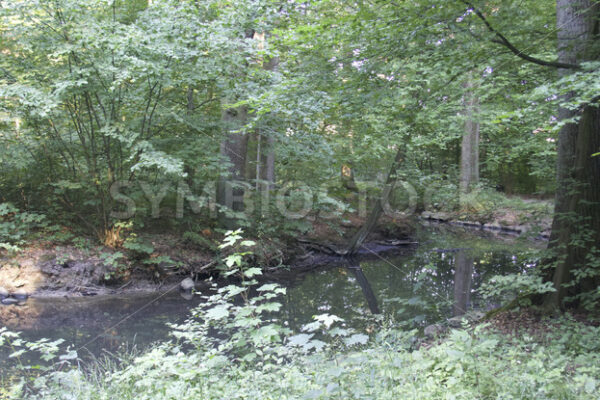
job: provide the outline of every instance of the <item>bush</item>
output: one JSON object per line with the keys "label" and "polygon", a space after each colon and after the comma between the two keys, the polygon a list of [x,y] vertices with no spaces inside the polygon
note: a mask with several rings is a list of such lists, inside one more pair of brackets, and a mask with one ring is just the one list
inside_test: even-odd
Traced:
{"label": "bush", "polygon": [[[226,341],[219,346],[195,330],[179,336],[180,342],[160,344],[127,364],[90,375],[77,368],[53,372],[36,379],[31,389],[21,392],[30,398],[49,399],[177,399],[184,398],[219,399],[303,399],[307,398],[374,399],[559,399],[590,399],[599,397],[600,363],[600,346],[597,340],[600,328],[583,325],[565,318],[561,322],[564,326],[556,332],[547,332],[537,339],[522,333],[514,337],[497,333],[482,324],[473,331],[453,330],[444,342],[414,350],[414,333],[385,328],[366,342],[366,336],[357,334],[345,338],[345,346],[319,345],[306,334],[272,340],[274,331],[264,325],[248,338],[242,352],[257,354],[254,360],[232,356],[238,352]],[[315,322],[323,329],[333,318],[326,315]],[[208,318],[214,321],[227,316],[215,310]],[[227,321],[250,321],[254,313]],[[332,323],[328,330],[332,336],[343,330],[334,328]],[[187,351],[182,350],[192,343],[195,349]]]}
{"label": "bush", "polygon": [[45,216],[41,214],[22,212],[10,203],[0,203],[0,247],[10,251],[15,251],[20,250],[18,246],[23,244],[26,238],[31,234],[34,229],[44,228],[48,226]]}
{"label": "bush", "polygon": [[[4,328],[0,329],[0,346],[10,347],[10,357],[19,361],[20,380],[10,371],[5,376],[0,394],[8,398],[55,399],[292,399],[474,399],[591,399],[600,396],[600,327],[587,326],[568,317],[552,322],[552,329],[543,329],[534,337],[527,334],[505,335],[484,324],[471,329],[452,330],[443,342],[420,346],[416,331],[399,330],[381,320],[374,320],[378,333],[368,334],[347,329],[340,318],[328,314],[318,315],[299,332],[293,332],[271,314],[280,308],[279,298],[285,294],[285,288],[273,283],[260,285],[256,279],[261,270],[247,265],[246,260],[254,243],[241,240],[241,231],[228,232],[222,248],[234,249],[224,260],[224,271],[239,279],[239,284],[216,288],[193,313],[193,317],[181,325],[173,325],[173,340],[158,344],[134,359],[125,356],[122,363],[107,363],[83,370],[73,350],[57,358],[59,342],[40,341],[30,344]],[[44,354],[43,360],[56,362],[52,367],[25,367],[20,359],[32,351]]]}

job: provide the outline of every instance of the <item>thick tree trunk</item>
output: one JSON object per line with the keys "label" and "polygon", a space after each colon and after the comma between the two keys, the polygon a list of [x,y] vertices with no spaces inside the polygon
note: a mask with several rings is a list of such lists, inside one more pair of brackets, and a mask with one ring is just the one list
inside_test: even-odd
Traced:
{"label": "thick tree trunk", "polygon": [[[552,235],[549,247],[555,254],[555,267],[552,278],[556,292],[549,294],[544,303],[549,308],[564,307],[565,297],[581,293],[597,286],[598,277],[581,278],[575,285],[564,286],[572,281],[574,269],[584,270],[592,261],[589,257],[593,248],[600,256],[600,157],[591,157],[600,147],[600,111],[598,107],[588,106],[584,110],[575,129],[571,126],[567,127],[560,137],[565,142],[562,151],[572,156],[567,159],[571,162],[566,172],[565,165],[559,165],[559,175],[564,173],[563,182],[567,189],[563,188],[557,196]],[[563,154],[563,159],[567,158],[567,154]]]}
{"label": "thick tree trunk", "polygon": [[478,111],[478,101],[476,97],[472,92],[473,84],[471,78],[465,85],[466,90],[465,99],[465,114],[466,118],[465,125],[465,130],[462,138],[460,172],[460,189],[461,193],[468,193],[473,185],[479,183],[479,136],[480,128],[475,115]]}
{"label": "thick tree trunk", "polygon": [[[229,209],[233,211],[243,211],[244,207],[243,202],[244,190],[242,186],[245,175],[248,140],[248,136],[243,130],[247,117],[247,112],[244,106],[237,109],[228,109],[223,112],[223,119],[225,126],[226,132],[220,146],[220,154],[228,165],[228,168],[221,174],[217,188],[217,203],[221,206]],[[235,228],[235,218],[228,217],[226,211],[222,210],[220,213],[220,223],[227,228],[231,229]]]}
{"label": "thick tree trunk", "polygon": [[[559,134],[557,165],[557,188],[552,232],[549,247],[554,257],[555,266],[548,278],[553,282],[556,291],[546,296],[544,304],[547,309],[565,308],[565,297],[578,294],[598,285],[597,277],[582,277],[575,282],[573,273],[575,269],[582,271],[591,263],[590,256],[594,248],[599,252],[600,234],[600,157],[591,157],[600,147],[600,111],[597,104],[583,106],[582,110],[574,111],[561,108],[558,113],[561,121],[575,116],[580,117],[576,123],[565,124]],[[599,5],[592,0],[557,0],[557,13],[559,62],[574,64],[584,61],[598,59],[597,48],[594,42],[598,35],[598,27]],[[569,93],[565,99],[575,96]],[[568,71],[561,70],[563,76]]]}

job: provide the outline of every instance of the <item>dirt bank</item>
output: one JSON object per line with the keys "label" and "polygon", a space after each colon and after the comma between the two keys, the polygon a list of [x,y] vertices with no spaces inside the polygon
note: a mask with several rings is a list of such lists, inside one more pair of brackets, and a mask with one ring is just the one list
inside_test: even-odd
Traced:
{"label": "dirt bank", "polygon": [[[127,293],[159,291],[190,276],[201,279],[218,274],[216,260],[222,255],[217,247],[222,238],[211,233],[206,234],[206,245],[200,246],[176,235],[158,234],[146,235],[145,240],[153,245],[154,251],[149,257],[140,258],[138,254],[122,248],[110,248],[102,246],[82,248],[71,245],[59,245],[32,243],[16,255],[0,258],[0,288],[4,288],[13,298],[15,293],[36,297],[62,297],[112,295]],[[254,254],[252,262],[272,271],[284,265],[297,269],[311,268],[332,262],[340,257],[327,253],[326,249],[342,248],[362,222],[359,218],[349,216],[339,225],[313,219],[313,229],[305,235],[294,238],[263,240],[251,238],[258,243],[252,250]],[[382,219],[381,224],[372,234],[363,249],[362,253],[378,253],[412,245],[410,238],[414,230],[414,221],[402,221]],[[118,264],[110,263],[120,254]],[[157,262],[151,260],[169,260]]]}

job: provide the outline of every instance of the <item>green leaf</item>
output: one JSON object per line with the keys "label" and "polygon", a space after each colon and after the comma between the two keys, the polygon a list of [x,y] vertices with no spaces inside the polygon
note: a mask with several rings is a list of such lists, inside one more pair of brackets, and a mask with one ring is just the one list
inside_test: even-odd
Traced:
{"label": "green leaf", "polygon": [[262,270],[261,269],[256,267],[253,267],[243,271],[244,276],[248,277],[249,278],[262,274]]}
{"label": "green leaf", "polygon": [[366,344],[370,337],[364,334],[355,334],[345,339],[344,340],[344,341],[347,346],[362,345]]}
{"label": "green leaf", "polygon": [[223,305],[218,305],[208,310],[204,315],[205,318],[209,320],[218,320],[227,317],[229,314],[229,310],[228,310],[230,306],[229,304],[221,304]]}
{"label": "green leaf", "polygon": [[298,334],[288,338],[288,345],[293,346],[305,346],[310,340],[314,335],[315,334]]}

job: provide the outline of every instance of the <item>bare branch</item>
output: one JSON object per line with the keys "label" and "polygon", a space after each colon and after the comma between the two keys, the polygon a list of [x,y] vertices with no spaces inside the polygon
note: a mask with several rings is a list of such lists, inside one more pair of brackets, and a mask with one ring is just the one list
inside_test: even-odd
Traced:
{"label": "bare branch", "polygon": [[468,6],[483,22],[489,31],[495,35],[495,38],[491,41],[504,46],[517,56],[529,62],[548,67],[564,69],[581,69],[581,65],[549,61],[542,60],[525,54],[514,46],[509,40],[492,26],[480,10],[473,5],[469,0],[461,0],[461,2]]}

